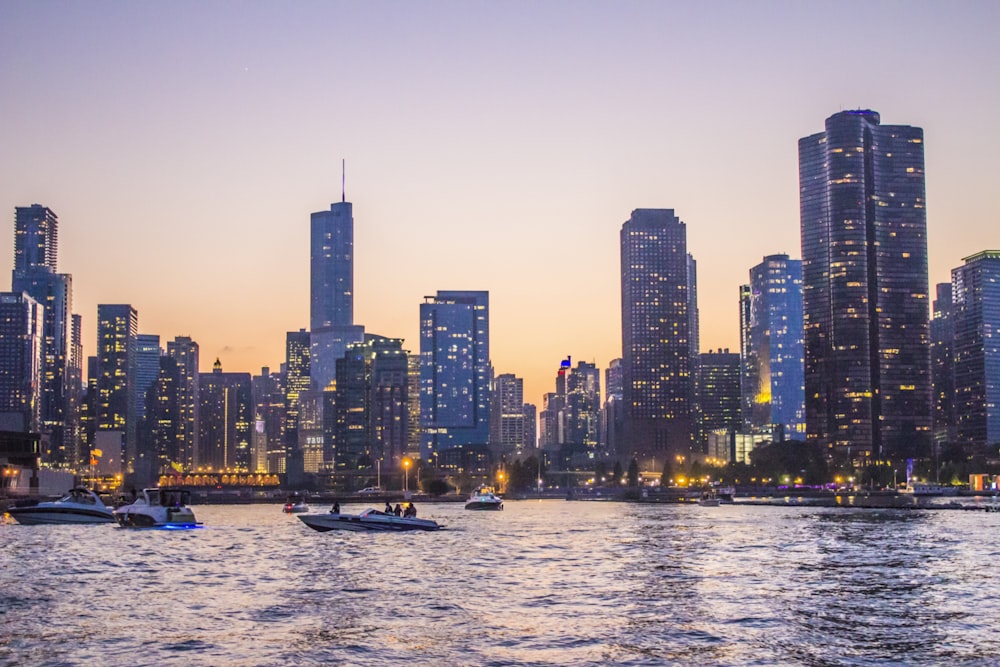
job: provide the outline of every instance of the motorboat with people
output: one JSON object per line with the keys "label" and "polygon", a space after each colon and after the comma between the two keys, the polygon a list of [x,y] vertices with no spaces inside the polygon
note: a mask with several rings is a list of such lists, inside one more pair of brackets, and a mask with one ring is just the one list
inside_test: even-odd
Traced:
{"label": "motorboat with people", "polygon": [[496,494],[494,489],[490,487],[478,487],[470,496],[465,505],[465,509],[472,510],[503,510],[503,501],[501,497]]}
{"label": "motorboat with people", "polygon": [[172,487],[144,488],[131,503],[115,508],[114,514],[119,526],[129,528],[166,528],[170,529],[193,528],[200,526],[188,505],[190,501],[190,490]]}
{"label": "motorboat with people", "polygon": [[303,513],[308,512],[310,508],[304,497],[294,495],[289,497],[283,507],[283,512],[288,513]]}
{"label": "motorboat with people", "polygon": [[115,523],[115,518],[112,508],[108,507],[94,491],[84,487],[74,487],[57,500],[11,506],[7,511],[18,523],[26,525],[53,524],[78,524]]}
{"label": "motorboat with people", "polygon": [[437,530],[442,527],[434,520],[416,518],[414,509],[410,515],[400,515],[369,508],[358,514],[347,514],[330,512],[326,514],[302,514],[297,516],[304,524],[317,531],[324,532],[335,530],[341,530],[357,532],[368,531],[396,532],[403,531],[428,531]]}

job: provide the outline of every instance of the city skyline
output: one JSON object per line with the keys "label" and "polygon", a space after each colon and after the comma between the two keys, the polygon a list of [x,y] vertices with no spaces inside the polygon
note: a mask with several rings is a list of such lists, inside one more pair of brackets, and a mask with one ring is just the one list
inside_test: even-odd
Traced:
{"label": "city skyline", "polygon": [[[203,373],[220,357],[226,370],[255,372],[283,361],[286,334],[309,325],[309,215],[341,200],[341,160],[346,158],[346,200],[353,203],[355,227],[355,322],[374,334],[403,338],[406,350],[419,350],[419,303],[442,289],[489,291],[493,368],[524,378],[524,400],[537,404],[554,383],[553,367],[566,355],[606,367],[621,354],[617,232],[634,208],[672,208],[688,226],[688,249],[699,264],[700,349],[739,348],[739,287],[763,257],[781,253],[800,258],[796,142],[838,109],[868,108],[926,131],[929,284],[946,281],[965,256],[1000,246],[1000,233],[988,204],[1000,139],[994,125],[1000,94],[987,84],[1000,59],[994,36],[1000,10],[992,6],[923,3],[866,5],[866,22],[855,25],[849,3],[840,18],[814,7],[773,3],[774,14],[728,2],[701,8],[663,4],[437,6],[300,4],[295,7],[176,4],[168,13],[154,6],[104,5],[101,11],[56,3],[6,3],[0,10],[0,72],[3,154],[0,158],[0,234],[12,239],[15,207],[40,203],[60,216],[60,271],[73,276],[73,312],[82,315],[84,353],[94,355],[98,304],[127,303],[138,309],[140,332],[199,341]],[[11,252],[1,256],[0,272],[11,270]]]}

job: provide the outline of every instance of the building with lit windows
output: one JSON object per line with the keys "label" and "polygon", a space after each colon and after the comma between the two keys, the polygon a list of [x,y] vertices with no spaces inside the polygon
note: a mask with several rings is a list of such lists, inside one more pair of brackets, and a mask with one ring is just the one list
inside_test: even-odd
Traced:
{"label": "building with lit windows", "polygon": [[[701,421],[699,432],[705,434],[715,431],[739,431],[742,425],[740,392],[741,359],[739,354],[720,349],[701,354],[698,367],[699,379],[698,386],[699,392],[698,399]],[[701,451],[707,451],[703,445]]]}
{"label": "building with lit windows", "polygon": [[0,431],[27,433],[38,433],[41,417],[40,410],[41,404],[42,374],[44,339],[44,315],[42,306],[26,293],[0,293]]}
{"label": "building with lit windows", "polygon": [[839,112],[827,118],[824,131],[799,140],[799,152],[806,415],[807,438],[853,458],[905,458],[924,455],[929,446],[931,422],[931,396],[928,279],[923,133],[918,127],[881,124],[879,114],[869,109]]}
{"label": "building with lit windows", "polygon": [[66,421],[70,408],[70,394],[68,366],[72,333],[72,277],[68,274],[60,274],[57,270],[58,248],[58,218],[52,210],[39,204],[15,208],[15,247],[11,292],[26,293],[44,307],[44,338],[42,364],[42,380],[39,411],[41,420],[37,427],[40,437],[42,461],[53,466],[75,468],[79,461],[79,441],[74,438],[75,429],[66,429]]}
{"label": "building with lit windows", "polygon": [[336,373],[336,361],[344,355],[348,344],[363,341],[364,328],[353,323],[353,297],[353,251],[354,225],[352,204],[343,201],[331,204],[330,210],[316,212],[311,215],[310,316],[311,350],[310,380],[315,391],[322,391],[333,381]]}
{"label": "building with lit windows", "polygon": [[964,265],[952,270],[952,292],[954,327],[954,389],[957,441],[970,446],[973,453],[996,456],[1000,443],[1000,251],[989,250],[964,258]]}
{"label": "building with lit windows", "polygon": [[[491,410],[493,429],[491,436],[491,450],[498,459],[513,460],[521,455],[527,446],[526,441],[523,386],[523,379],[511,374],[499,374],[493,380],[492,404],[495,409]],[[533,442],[529,447],[534,448]]]}
{"label": "building with lit windows", "polygon": [[805,407],[801,267],[801,261],[790,259],[786,253],[764,257],[762,262],[750,269],[749,283],[741,287],[741,350],[742,364],[741,397],[743,426],[751,432],[759,432],[763,429],[772,430],[782,439],[803,439],[805,435]]}
{"label": "building with lit windows", "polygon": [[407,453],[409,434],[409,353],[402,348],[403,340],[366,333],[364,343],[349,344],[345,355],[338,361],[335,389],[326,391],[327,403],[324,408],[332,418],[327,420],[326,427],[329,431],[326,440],[332,444],[331,453],[337,470],[359,471],[375,467],[383,471],[402,471],[402,462]]}
{"label": "building with lit windows", "polygon": [[106,459],[118,462],[119,473],[133,473],[137,452],[137,416],[136,393],[133,387],[135,381],[138,317],[136,309],[126,304],[99,304],[97,316],[97,383],[96,428],[98,433],[115,432],[119,435],[104,442],[120,442],[122,452],[118,453],[106,452]]}
{"label": "building with lit windows", "polygon": [[[488,460],[488,447],[490,431],[490,393],[489,294],[485,291],[439,291],[436,296],[428,296],[420,306],[421,405],[420,414],[422,437],[420,456],[425,461],[437,460],[443,468],[446,460],[456,467],[473,466],[478,467]],[[451,453],[445,456],[445,452],[452,449],[465,451]]]}
{"label": "building with lit windows", "polygon": [[177,388],[179,420],[176,449],[173,461],[185,471],[194,471],[199,464],[199,441],[200,377],[200,349],[198,343],[187,336],[179,336],[167,343],[167,356],[176,361],[179,375],[179,384]]}
{"label": "building with lit windows", "polygon": [[221,362],[217,359],[214,364],[212,373],[202,373],[199,380],[200,467],[214,471],[224,470],[248,472],[250,467],[252,430],[255,422],[252,401],[250,373],[235,372],[231,373],[223,372]]}
{"label": "building with lit windows", "polygon": [[695,424],[692,418],[695,406],[692,373],[693,366],[691,285],[693,261],[687,252],[685,223],[670,209],[635,209],[620,231],[622,310],[623,439],[618,454],[620,460],[636,459],[642,469],[659,470],[668,456],[687,455],[692,449]]}
{"label": "building with lit windows", "polygon": [[955,325],[954,306],[952,296],[952,283],[936,284],[936,298],[933,304],[933,316],[930,324],[932,355],[932,376],[934,420],[934,440],[936,446],[957,441],[957,415],[956,410],[954,349]]}

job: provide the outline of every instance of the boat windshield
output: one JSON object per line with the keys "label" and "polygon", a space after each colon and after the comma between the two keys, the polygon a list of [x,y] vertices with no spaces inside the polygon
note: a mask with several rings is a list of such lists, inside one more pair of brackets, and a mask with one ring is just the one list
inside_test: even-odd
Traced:
{"label": "boat windshield", "polygon": [[65,494],[60,500],[62,502],[70,502],[86,504],[95,504],[94,497],[86,491],[79,489],[72,489]]}

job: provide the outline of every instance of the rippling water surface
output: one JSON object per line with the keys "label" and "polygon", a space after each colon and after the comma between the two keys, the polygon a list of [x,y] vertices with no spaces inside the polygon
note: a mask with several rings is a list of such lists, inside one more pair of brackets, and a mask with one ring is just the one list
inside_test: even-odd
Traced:
{"label": "rippling water surface", "polygon": [[203,529],[176,532],[124,530],[113,526],[0,526],[0,664],[7,665],[607,665],[1000,665],[998,514],[976,512],[652,505],[553,501],[506,501],[504,512],[467,512],[459,504],[420,504],[420,516],[444,522],[447,530],[431,533],[373,534],[314,532],[275,505],[194,507]]}

